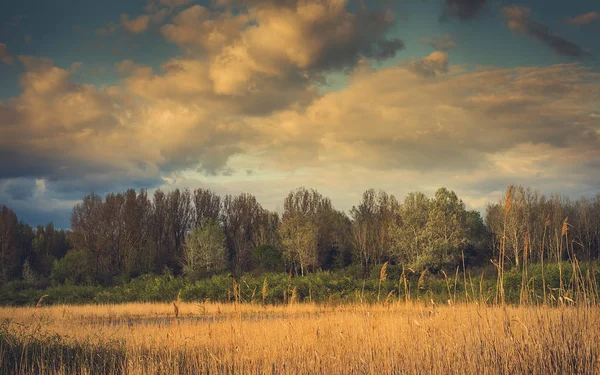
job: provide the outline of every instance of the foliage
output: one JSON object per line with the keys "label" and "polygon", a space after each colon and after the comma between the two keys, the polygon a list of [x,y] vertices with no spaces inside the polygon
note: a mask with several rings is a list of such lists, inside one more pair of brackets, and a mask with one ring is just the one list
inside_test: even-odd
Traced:
{"label": "foliage", "polygon": [[54,283],[59,284],[89,284],[92,280],[93,261],[92,254],[86,250],[70,250],[61,260],[55,260],[52,269],[51,278]]}
{"label": "foliage", "polygon": [[[34,228],[19,221],[14,211],[0,205],[0,288],[17,293],[14,297],[5,294],[7,303],[36,299],[26,289],[49,292],[55,300],[131,301],[137,299],[161,299],[160,293],[171,295],[181,289],[188,295],[221,300],[235,298],[252,299],[252,293],[260,292],[265,281],[263,273],[283,275],[267,282],[271,301],[284,301],[293,294],[299,299],[328,294],[328,298],[355,299],[357,291],[364,301],[372,297],[371,273],[387,262],[389,277],[381,282],[381,298],[389,285],[403,285],[394,289],[397,296],[426,292],[449,294],[447,280],[454,277],[454,290],[465,289],[466,277],[458,284],[456,274],[486,267],[485,291],[474,294],[487,294],[495,272],[498,286],[506,280],[510,301],[537,300],[536,289],[543,301],[578,298],[592,285],[583,265],[598,261],[600,242],[600,196],[572,201],[557,195],[548,196],[519,186],[500,201],[487,207],[485,223],[478,211],[469,211],[453,191],[441,187],[432,198],[420,192],[409,193],[401,203],[393,195],[372,189],[365,191],[349,215],[334,208],[330,200],[315,190],[303,188],[292,190],[286,197],[281,214],[265,210],[252,195],[246,193],[221,197],[208,189],[155,191],[151,198],[145,191],[130,190],[105,196],[89,195],[73,208],[71,231],[56,229],[51,222]],[[320,281],[330,277],[332,282],[342,275],[353,279],[349,290],[341,292]],[[493,292],[504,289],[491,285]]]}
{"label": "foliage", "polygon": [[205,275],[221,271],[226,267],[227,262],[225,245],[226,239],[222,229],[219,224],[211,219],[206,219],[201,222],[201,226],[194,228],[191,232],[186,235],[186,239],[183,262],[183,270],[185,274],[195,279]]}
{"label": "foliage", "polygon": [[255,271],[258,271],[258,273],[267,272],[283,272],[285,268],[285,264],[283,260],[283,252],[279,247],[272,245],[267,244],[263,244],[256,247],[253,252],[253,260]]}
{"label": "foliage", "polygon": [[[381,265],[372,266],[364,279],[362,266],[358,265],[337,271],[321,271],[291,278],[288,273],[265,273],[257,275],[247,273],[234,280],[230,274],[217,274],[197,280],[171,275],[144,275],[117,286],[107,287],[88,285],[58,284],[44,289],[25,282],[9,282],[0,286],[0,305],[35,305],[41,295],[48,295],[44,304],[75,303],[119,303],[140,301],[153,302],[169,302],[176,299],[180,291],[183,301],[209,301],[229,302],[234,301],[233,287],[236,282],[241,302],[258,302],[265,280],[268,286],[268,296],[265,302],[277,304],[287,302],[295,288],[298,302],[327,302],[332,299],[339,302],[376,302],[378,293],[383,298],[393,291],[394,298],[431,301],[444,304],[449,300],[459,300],[492,302],[495,289],[495,274],[494,270],[478,269],[442,274],[434,274],[415,272],[398,265],[388,264],[386,268],[386,278],[381,280]],[[574,284],[573,269],[567,262],[560,267],[556,264],[545,265],[546,289],[556,298],[548,303],[557,303],[560,294],[561,278],[564,287],[571,288]],[[519,303],[522,286],[521,273],[515,269],[505,274],[506,301],[510,303]],[[541,279],[542,271],[540,266],[532,266],[529,270],[529,282],[533,303],[541,303],[543,294]],[[580,270],[584,276],[590,273],[590,283],[600,285],[600,267],[594,263],[583,263]],[[406,278],[406,287],[402,280]]]}
{"label": "foliage", "polygon": [[[467,248],[479,245],[481,233],[474,231],[482,229],[476,226],[478,221],[476,212],[467,212],[464,204],[455,193],[444,188],[440,188],[436,192],[434,198],[429,199],[421,193],[409,193],[400,209],[400,220],[392,224],[391,233],[393,254],[398,261],[405,263],[418,270],[429,270],[437,272],[443,269],[451,269],[458,265],[462,255]],[[471,232],[471,224],[474,230]]]}

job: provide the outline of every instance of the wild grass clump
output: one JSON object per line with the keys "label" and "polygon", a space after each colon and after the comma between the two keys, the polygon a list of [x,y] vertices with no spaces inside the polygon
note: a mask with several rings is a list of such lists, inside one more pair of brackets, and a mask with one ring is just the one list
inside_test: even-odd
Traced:
{"label": "wild grass clump", "polygon": [[97,344],[87,341],[69,341],[57,334],[45,332],[39,324],[32,327],[19,324],[11,324],[9,320],[4,320],[0,325],[0,374],[120,374],[125,373],[126,365],[126,353],[125,348],[122,344],[110,341],[106,341]]}

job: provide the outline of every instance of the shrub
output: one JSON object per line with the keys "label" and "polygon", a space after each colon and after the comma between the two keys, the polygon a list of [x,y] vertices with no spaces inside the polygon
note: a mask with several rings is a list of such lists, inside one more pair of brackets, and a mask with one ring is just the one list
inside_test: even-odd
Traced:
{"label": "shrub", "polygon": [[51,280],[57,284],[87,284],[91,283],[92,265],[93,262],[91,253],[86,250],[69,250],[62,259],[54,261],[51,273]]}

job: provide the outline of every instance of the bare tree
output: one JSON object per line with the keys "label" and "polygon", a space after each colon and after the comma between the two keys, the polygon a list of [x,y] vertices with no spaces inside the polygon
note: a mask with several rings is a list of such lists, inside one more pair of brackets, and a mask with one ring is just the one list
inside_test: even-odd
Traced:
{"label": "bare tree", "polygon": [[193,196],[195,211],[195,226],[201,226],[205,222],[209,222],[206,220],[211,220],[215,222],[219,221],[221,209],[221,198],[217,194],[210,190],[206,189],[198,189],[194,191]]}
{"label": "bare tree", "polygon": [[232,268],[235,275],[239,276],[250,263],[251,257],[251,251],[256,247],[257,241],[263,209],[257,201],[255,197],[247,193],[243,193],[235,197],[230,195],[226,196],[223,202],[223,222],[232,264]]}
{"label": "bare tree", "polygon": [[284,255],[288,261],[292,269],[300,268],[300,274],[303,276],[310,269],[314,269],[318,263],[318,231],[314,223],[310,220],[306,220],[300,215],[286,217],[280,228],[280,234]]}
{"label": "bare tree", "polygon": [[358,206],[353,207],[350,211],[350,215],[352,219],[352,236],[355,249],[365,271],[373,264],[382,263],[385,257],[389,256],[391,243],[390,230],[390,226],[397,221],[398,202],[394,196],[382,191],[376,193],[374,189],[369,189],[363,193],[362,198]]}

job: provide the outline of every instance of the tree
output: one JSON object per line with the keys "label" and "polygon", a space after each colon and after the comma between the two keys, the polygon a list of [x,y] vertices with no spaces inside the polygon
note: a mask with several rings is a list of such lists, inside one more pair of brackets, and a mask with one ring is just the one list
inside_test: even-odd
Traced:
{"label": "tree", "polygon": [[155,263],[154,268],[155,272],[160,272],[169,263],[172,258],[171,249],[171,244],[168,225],[167,216],[168,207],[165,193],[158,189],[154,193],[150,223],[150,229],[149,231],[153,245]]}
{"label": "tree", "polygon": [[302,276],[310,269],[314,269],[318,263],[318,255],[317,248],[318,242],[317,229],[315,224],[299,215],[284,218],[280,230],[280,236],[284,255],[290,265],[291,269],[298,270],[299,267]]}
{"label": "tree", "polygon": [[93,260],[92,254],[86,250],[70,250],[62,259],[54,261],[51,274],[52,281],[56,283],[63,283],[80,284],[90,282],[92,278]]}
{"label": "tree", "polygon": [[415,262],[418,257],[422,255],[426,248],[428,239],[426,233],[426,227],[429,217],[429,212],[431,204],[430,199],[420,192],[411,192],[405,198],[404,202],[400,206],[398,212],[401,219],[392,223],[390,228],[391,236],[391,245],[392,253],[398,262],[410,264]]}
{"label": "tree", "polygon": [[352,262],[352,243],[351,239],[352,227],[352,222],[345,213],[341,211],[333,210],[327,217],[329,223],[328,240],[328,250],[324,255],[326,256],[320,260],[320,267],[323,269],[341,268],[350,265]]}
{"label": "tree", "polygon": [[227,259],[225,245],[226,240],[224,232],[218,223],[210,219],[205,219],[201,224],[192,230],[186,237],[183,264],[183,272],[188,275],[194,278],[223,270],[227,263]]}
{"label": "tree", "polygon": [[6,206],[0,204],[0,281],[6,281],[13,277],[17,271],[19,266],[19,255],[17,245],[17,230],[18,222],[16,214]]}
{"label": "tree", "polygon": [[125,199],[123,211],[124,232],[123,233],[123,250],[121,255],[123,267],[123,274],[128,277],[134,277],[149,272],[153,269],[155,252],[152,250],[153,242],[149,231],[150,225],[152,205],[147,195],[146,191],[142,189],[138,195],[134,189],[128,189],[125,194]]}
{"label": "tree", "polygon": [[353,207],[350,211],[350,215],[352,219],[352,236],[355,249],[358,257],[366,273],[370,265],[382,263],[385,257],[389,255],[391,240],[389,228],[392,224],[398,220],[397,212],[398,208],[398,203],[395,197],[382,191],[376,193],[374,189],[369,189],[363,193],[362,198],[358,206]]}
{"label": "tree", "polygon": [[464,253],[466,266],[475,265],[489,264],[489,260],[493,258],[493,255],[490,248],[491,247],[490,234],[479,212],[474,210],[466,211],[466,226],[468,230],[468,234],[469,242]]}
{"label": "tree", "polygon": [[243,271],[247,270],[251,264],[251,256],[252,250],[256,247],[260,226],[261,218],[263,214],[263,209],[257,201],[255,197],[250,194],[244,193],[237,196],[227,195],[223,202],[223,223],[233,272],[237,276],[241,275]]}
{"label": "tree", "polygon": [[468,244],[468,231],[466,221],[466,212],[464,203],[457,196],[454,192],[445,188],[441,188],[436,191],[435,196],[431,203],[426,230],[428,238],[428,244],[425,254],[417,259],[418,267],[424,269],[438,270],[445,266],[452,266],[457,264],[462,252]]}
{"label": "tree", "polygon": [[39,224],[35,231],[35,236],[32,243],[33,253],[34,251],[33,263],[28,264],[32,270],[44,276],[49,276],[54,258],[52,254],[55,246],[55,232],[52,223],[50,223],[45,227]]}
{"label": "tree", "polygon": [[[282,217],[282,223],[292,220],[294,222],[306,222],[311,224],[302,228],[303,232],[310,228],[316,232],[310,236],[316,236],[316,248],[317,264],[308,266],[311,268],[319,268],[326,269],[331,268],[336,256],[339,256],[342,242],[340,238],[344,229],[342,216],[345,217],[344,214],[334,209],[329,198],[322,196],[317,190],[301,187],[290,192],[284,201],[284,211]],[[286,224],[289,228],[292,224],[292,222]]]}
{"label": "tree", "polygon": [[221,198],[217,194],[210,190],[206,189],[198,189],[194,191],[193,196],[195,212],[195,226],[201,226],[205,220],[211,220],[215,222],[219,221],[221,209]]}
{"label": "tree", "polygon": [[110,223],[106,222],[103,217],[104,205],[101,197],[95,194],[91,194],[84,197],[82,201],[74,206],[71,219],[72,237],[73,244],[76,248],[89,250],[92,255],[93,273],[98,277],[109,272],[109,266],[111,262],[108,250],[105,246],[105,236],[108,231]]}
{"label": "tree", "polygon": [[254,267],[255,271],[264,272],[284,272],[285,266],[283,259],[283,253],[281,249],[273,245],[267,244],[261,244],[256,247],[253,251],[253,259]]}
{"label": "tree", "polygon": [[475,212],[466,212],[464,204],[453,191],[443,188],[436,190],[434,199],[427,198],[423,193],[417,192],[408,194],[403,203],[399,208],[400,220],[392,224],[391,231],[393,253],[397,260],[418,269],[427,269],[436,271],[444,267],[456,265],[461,258],[462,252],[475,244],[480,244],[485,241],[481,236],[486,234],[479,214]]}
{"label": "tree", "polygon": [[185,236],[192,224],[193,214],[193,209],[191,195],[188,189],[182,191],[176,189],[168,193],[167,198],[167,221],[168,233],[172,247],[168,257],[167,265],[177,272],[179,272],[179,259],[183,257]]}
{"label": "tree", "polygon": [[279,245],[278,230],[280,224],[279,215],[274,212],[270,212],[267,210],[263,210],[260,219],[258,231],[256,238],[256,242],[257,246],[266,245],[275,247]]}

